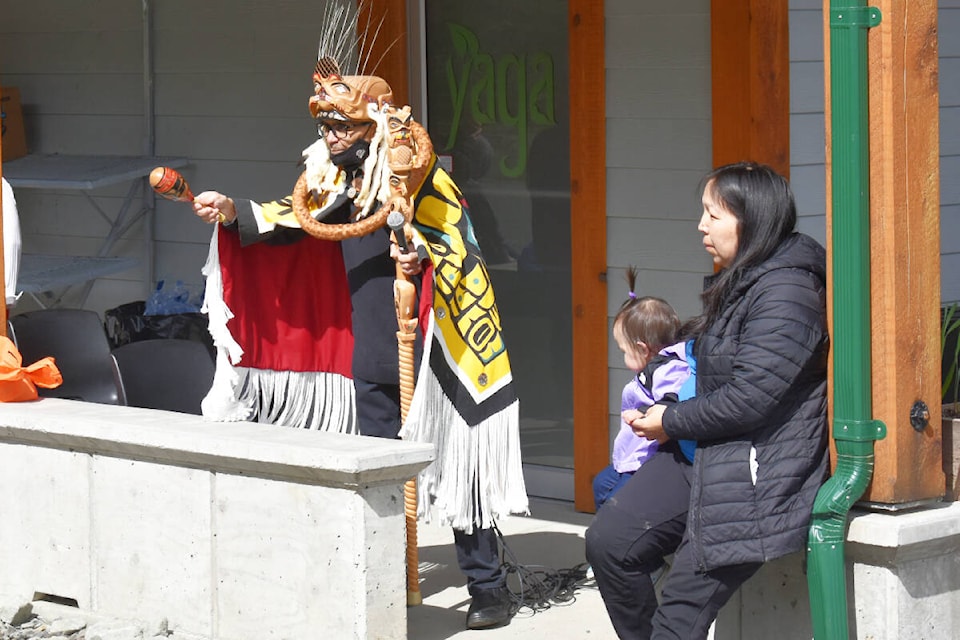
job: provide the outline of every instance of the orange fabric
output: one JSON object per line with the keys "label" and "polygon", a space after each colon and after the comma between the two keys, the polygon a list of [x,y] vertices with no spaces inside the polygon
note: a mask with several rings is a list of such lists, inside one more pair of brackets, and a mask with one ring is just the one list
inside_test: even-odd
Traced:
{"label": "orange fabric", "polygon": [[0,336],[0,402],[16,402],[34,400],[38,398],[37,387],[46,388],[54,388],[62,385],[62,376],[56,365],[53,357],[45,357],[26,367],[22,367],[22,356],[11,340],[5,336]]}

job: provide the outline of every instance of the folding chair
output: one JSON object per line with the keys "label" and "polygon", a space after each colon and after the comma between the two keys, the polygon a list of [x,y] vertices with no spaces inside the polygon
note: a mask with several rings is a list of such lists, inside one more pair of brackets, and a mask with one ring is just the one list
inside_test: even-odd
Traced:
{"label": "folding chair", "polygon": [[47,356],[52,356],[63,377],[63,385],[53,389],[38,389],[39,396],[65,398],[105,404],[119,404],[120,399],[112,368],[109,343],[99,315],[94,311],[65,308],[52,308],[17,314],[9,318],[8,333],[22,355],[24,363],[31,363]]}
{"label": "folding chair", "polygon": [[200,415],[201,411],[200,404],[212,385],[214,373],[214,362],[206,346],[198,341],[179,339],[153,339],[133,342],[115,348],[111,355],[120,392],[121,403],[130,406],[165,410]]}

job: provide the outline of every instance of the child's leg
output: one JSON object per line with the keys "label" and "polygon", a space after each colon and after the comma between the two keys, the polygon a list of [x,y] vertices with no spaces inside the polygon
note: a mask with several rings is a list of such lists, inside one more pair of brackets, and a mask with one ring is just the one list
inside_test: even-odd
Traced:
{"label": "child's leg", "polygon": [[617,482],[620,474],[616,471],[612,465],[609,465],[596,474],[594,478],[592,486],[595,500],[595,506],[598,511],[604,502],[609,492]]}

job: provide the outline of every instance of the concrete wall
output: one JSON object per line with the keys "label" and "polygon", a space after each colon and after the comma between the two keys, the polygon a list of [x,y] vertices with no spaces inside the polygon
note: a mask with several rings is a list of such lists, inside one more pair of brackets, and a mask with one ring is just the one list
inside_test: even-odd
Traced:
{"label": "concrete wall", "polygon": [[[900,513],[872,513],[854,510],[851,514],[845,549],[847,612],[849,638],[867,640],[955,640],[960,619],[960,566],[957,561],[960,550],[960,502],[936,505]],[[744,585],[718,617],[713,640],[809,640],[813,635],[808,589],[803,555],[799,553],[768,563]]]}
{"label": "concrete wall", "polygon": [[431,445],[241,423],[211,423],[190,415],[43,398],[33,403],[0,404],[0,594],[26,602],[45,595],[71,599],[88,612],[147,621],[167,619],[170,629],[207,639],[260,640],[267,638],[406,638],[405,524],[402,485],[429,463],[434,453]]}

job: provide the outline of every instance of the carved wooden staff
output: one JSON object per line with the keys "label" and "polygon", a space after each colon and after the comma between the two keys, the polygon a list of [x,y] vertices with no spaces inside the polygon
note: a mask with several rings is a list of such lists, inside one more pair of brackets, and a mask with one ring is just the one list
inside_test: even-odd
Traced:
{"label": "carved wooden staff", "polygon": [[[398,341],[400,392],[401,410],[401,423],[406,420],[414,390],[415,373],[414,360],[414,345],[418,323],[416,311],[416,286],[402,270],[397,260],[394,288],[394,300],[398,323],[397,337]],[[422,601],[419,584],[417,525],[417,510],[416,477],[405,482],[404,491],[404,507],[406,522],[407,600],[408,606],[420,605]],[[394,210],[387,216],[387,223],[391,230],[401,252],[407,253],[409,248],[404,216],[399,210]]]}

